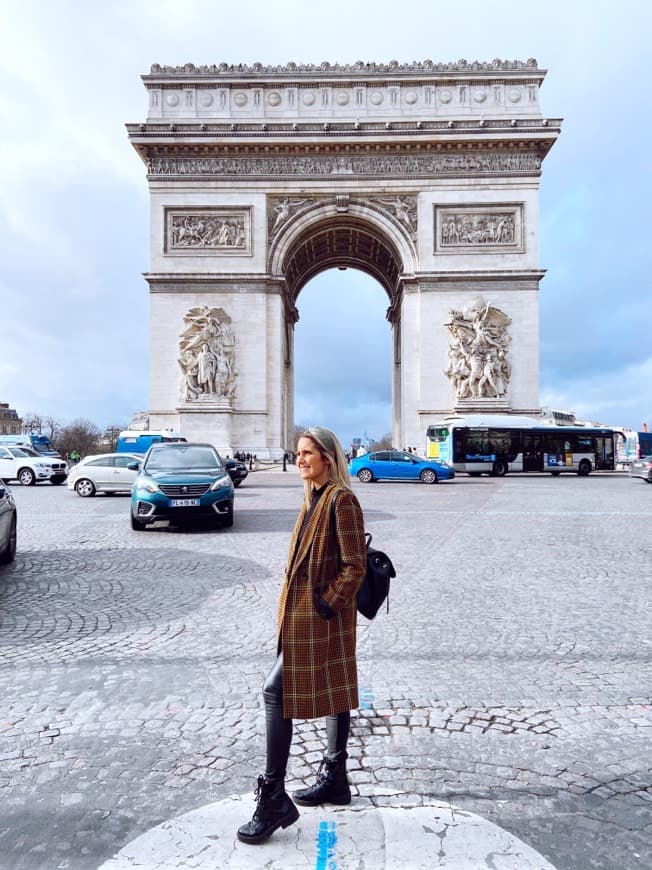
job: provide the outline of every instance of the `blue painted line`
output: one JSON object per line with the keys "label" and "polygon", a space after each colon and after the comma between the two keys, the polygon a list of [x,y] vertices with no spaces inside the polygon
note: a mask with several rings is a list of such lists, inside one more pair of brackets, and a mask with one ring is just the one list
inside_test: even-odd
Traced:
{"label": "blue painted line", "polygon": [[337,870],[337,863],[335,853],[337,843],[336,824],[334,821],[321,821],[319,828],[317,842],[317,857],[315,870]]}

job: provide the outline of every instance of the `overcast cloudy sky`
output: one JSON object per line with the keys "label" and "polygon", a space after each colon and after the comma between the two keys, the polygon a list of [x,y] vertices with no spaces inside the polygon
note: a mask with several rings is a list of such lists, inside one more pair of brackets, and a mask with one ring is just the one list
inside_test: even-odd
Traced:
{"label": "overcast cloudy sky", "polygon": [[[535,59],[549,71],[540,94],[544,115],[565,118],[561,137],[544,163],[540,200],[540,265],[549,271],[541,286],[541,402],[574,411],[581,417],[638,429],[643,419],[652,424],[652,378],[650,264],[650,18],[648,2],[485,2],[444,3],[439,0],[331,0],[326,5],[299,0],[211,0],[78,0],[0,0],[0,398],[24,415],[34,411],[67,421],[83,415],[101,426],[127,423],[134,411],[148,407],[148,293],[141,273],[148,270],[148,196],[143,166],[127,140],[124,123],[146,118],[146,95],[140,77],[152,64],[355,61]],[[384,291],[368,277],[350,270],[322,273],[298,298],[301,318],[297,328],[297,423],[329,422],[345,440],[364,432],[377,437],[390,428],[390,355]],[[331,324],[336,324],[340,368],[335,380],[316,362],[327,339],[323,325],[326,300]]]}

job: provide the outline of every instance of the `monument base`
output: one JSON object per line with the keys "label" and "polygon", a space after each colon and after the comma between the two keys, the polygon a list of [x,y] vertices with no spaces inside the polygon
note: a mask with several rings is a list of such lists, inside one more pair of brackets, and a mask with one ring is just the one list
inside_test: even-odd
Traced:
{"label": "monument base", "polygon": [[506,414],[510,413],[510,406],[506,398],[494,397],[468,397],[470,398],[456,399],[454,406],[454,411],[462,413],[499,413]]}

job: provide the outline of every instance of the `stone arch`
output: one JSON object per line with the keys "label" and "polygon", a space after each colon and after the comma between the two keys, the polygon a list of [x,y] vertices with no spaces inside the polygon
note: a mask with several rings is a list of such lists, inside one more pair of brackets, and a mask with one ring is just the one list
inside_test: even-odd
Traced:
{"label": "stone arch", "polygon": [[319,204],[288,220],[271,242],[269,250],[268,266],[270,274],[285,281],[290,305],[294,305],[302,287],[318,273],[332,267],[346,267],[357,268],[377,279],[388,295],[391,304],[394,308],[400,295],[400,278],[407,273],[414,274],[418,265],[416,245],[404,227],[378,208],[361,202],[349,202],[347,197],[346,208],[336,202]]}

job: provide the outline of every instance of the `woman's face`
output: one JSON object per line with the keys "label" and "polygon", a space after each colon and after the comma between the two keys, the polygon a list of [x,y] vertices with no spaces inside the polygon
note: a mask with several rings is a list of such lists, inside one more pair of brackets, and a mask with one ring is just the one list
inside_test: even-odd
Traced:
{"label": "woman's face", "polygon": [[330,473],[330,463],[322,458],[321,452],[316,444],[309,437],[301,437],[298,442],[296,463],[301,477],[304,481],[310,481],[313,485],[313,487],[318,488],[328,481]]}

